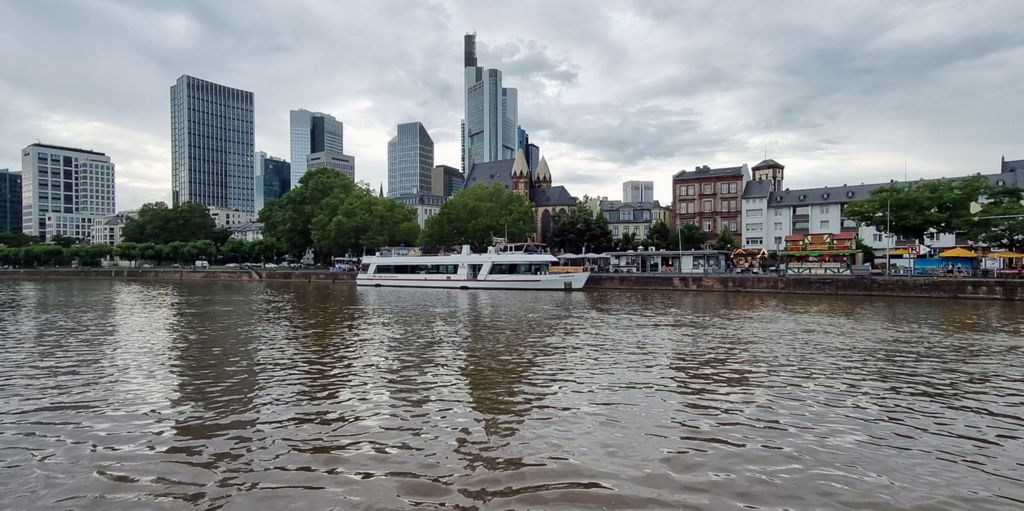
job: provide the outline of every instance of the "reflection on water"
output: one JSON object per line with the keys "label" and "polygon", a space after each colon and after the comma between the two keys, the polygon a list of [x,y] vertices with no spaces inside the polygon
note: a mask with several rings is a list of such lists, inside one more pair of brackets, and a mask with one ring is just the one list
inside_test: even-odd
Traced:
{"label": "reflection on water", "polygon": [[996,302],[637,292],[552,293],[379,289],[327,284],[165,283],[70,281],[0,281],[0,499],[3,508],[202,509],[443,509],[626,509],[819,508],[1020,509],[1024,495],[1024,305]]}

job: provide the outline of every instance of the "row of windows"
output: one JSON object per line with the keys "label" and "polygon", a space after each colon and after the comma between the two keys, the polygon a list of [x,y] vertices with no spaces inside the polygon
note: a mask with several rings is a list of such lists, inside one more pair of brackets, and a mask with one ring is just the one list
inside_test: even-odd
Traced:
{"label": "row of windows", "polygon": [[527,263],[517,264],[502,264],[496,263],[492,265],[489,273],[493,275],[535,275],[547,273],[549,269],[549,265],[544,263],[540,264],[531,264]]}
{"label": "row of windows", "polygon": [[[612,226],[612,235],[616,237],[620,235],[620,230],[619,226]],[[641,231],[641,226],[632,226],[632,233],[635,235],[639,235]],[[630,227],[625,225],[622,229],[622,234],[630,234]],[[643,226],[643,233],[645,236],[649,234],[650,228],[649,226]]]}
{"label": "row of windows", "polygon": [[[719,212],[732,212],[739,211],[739,201],[735,199],[721,199]],[[692,214],[697,212],[696,208],[698,204],[694,201],[680,202],[679,209],[679,213],[684,214]],[[714,200],[711,199],[701,200],[701,211],[707,213],[714,212]]]}
{"label": "row of windows", "polygon": [[448,264],[421,264],[417,265],[413,264],[399,265],[382,265],[378,264],[375,270],[375,274],[430,274],[453,275],[457,273],[458,269],[458,265]]}
{"label": "row of windows", "polygon": [[[720,194],[736,194],[739,190],[739,184],[736,182],[724,182],[719,184],[718,189]],[[679,196],[696,196],[697,185],[679,185]],[[715,183],[702,183],[700,187],[701,194],[707,195],[715,192]]]}

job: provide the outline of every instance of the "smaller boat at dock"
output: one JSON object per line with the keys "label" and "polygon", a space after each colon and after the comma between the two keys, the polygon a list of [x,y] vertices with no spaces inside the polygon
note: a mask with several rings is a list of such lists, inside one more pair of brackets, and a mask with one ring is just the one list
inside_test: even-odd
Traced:
{"label": "smaller boat at dock", "polygon": [[559,290],[577,290],[583,288],[590,274],[583,271],[557,271],[558,259],[547,253],[537,244],[506,244],[490,247],[486,254],[473,254],[468,245],[463,245],[460,253],[451,255],[399,256],[377,255],[364,257],[355,283],[360,286],[389,287],[416,287],[476,289]]}

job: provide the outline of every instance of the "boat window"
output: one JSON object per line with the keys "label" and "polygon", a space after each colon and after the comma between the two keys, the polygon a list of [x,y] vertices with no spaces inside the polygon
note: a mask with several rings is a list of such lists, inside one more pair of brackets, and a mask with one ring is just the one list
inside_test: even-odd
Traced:
{"label": "boat window", "polygon": [[457,273],[458,269],[458,265],[452,264],[401,264],[385,265],[377,264],[375,274],[434,274],[453,275]]}
{"label": "boat window", "polygon": [[490,274],[495,275],[534,275],[547,273],[549,270],[549,265],[545,263],[543,264],[532,264],[528,263],[512,264],[496,263],[491,266]]}

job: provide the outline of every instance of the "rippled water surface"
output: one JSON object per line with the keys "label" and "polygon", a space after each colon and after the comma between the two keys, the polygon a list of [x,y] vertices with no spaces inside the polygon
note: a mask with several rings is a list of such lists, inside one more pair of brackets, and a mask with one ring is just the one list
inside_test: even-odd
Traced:
{"label": "rippled water surface", "polygon": [[1021,509],[1024,505],[1024,305],[996,302],[645,292],[548,293],[444,290],[359,289],[343,284],[157,283],[82,280],[0,281],[0,509]]}

